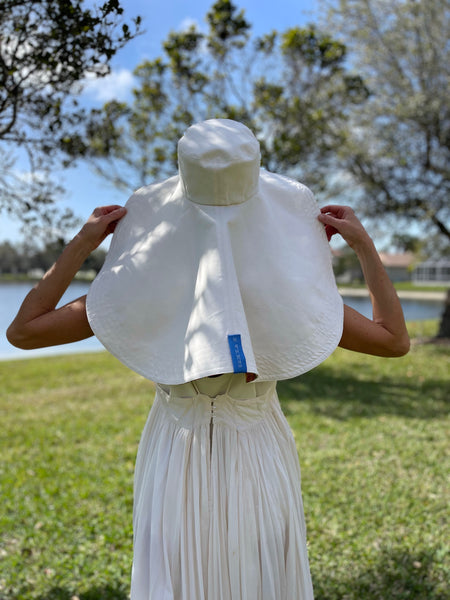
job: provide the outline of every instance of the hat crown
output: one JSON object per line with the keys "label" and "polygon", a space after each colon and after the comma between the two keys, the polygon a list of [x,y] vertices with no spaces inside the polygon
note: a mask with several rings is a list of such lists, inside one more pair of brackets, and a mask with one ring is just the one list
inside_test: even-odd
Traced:
{"label": "hat crown", "polygon": [[260,161],[260,146],[252,132],[243,124],[227,119],[212,119],[191,126],[178,143],[178,157],[180,176],[187,197],[196,204],[224,206],[243,203],[258,192]]}

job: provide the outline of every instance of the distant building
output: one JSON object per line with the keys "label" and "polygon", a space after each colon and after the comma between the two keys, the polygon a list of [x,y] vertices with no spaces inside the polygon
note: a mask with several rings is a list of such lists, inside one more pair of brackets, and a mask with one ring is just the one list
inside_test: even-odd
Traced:
{"label": "distant building", "polygon": [[354,252],[350,248],[340,249],[336,249],[332,248],[332,260],[333,268],[337,283],[343,285],[350,284],[354,282],[361,282],[364,280],[361,266]]}
{"label": "distant building", "polygon": [[380,252],[379,255],[383,265],[385,268],[391,281],[396,282],[411,281],[414,262],[415,262],[415,257],[412,252],[396,253],[392,253]]}
{"label": "distant building", "polygon": [[450,284],[450,259],[439,259],[437,260],[430,260],[417,264],[414,269],[412,275],[412,279],[414,283],[424,285],[437,285],[441,284],[446,285]]}
{"label": "distant building", "polygon": [[[415,256],[412,252],[396,253],[379,252],[380,258],[392,282],[406,282],[410,281],[415,284],[422,285],[450,285],[450,261],[448,258],[444,259],[428,260],[417,264]],[[341,284],[349,284],[356,281],[362,281],[363,277],[360,265],[354,253],[339,249],[333,249],[333,266],[335,273],[337,282]]]}
{"label": "distant building", "polygon": [[33,268],[35,269],[31,269],[27,272],[27,276],[31,279],[38,280],[42,278],[45,273],[45,271],[41,268]]}

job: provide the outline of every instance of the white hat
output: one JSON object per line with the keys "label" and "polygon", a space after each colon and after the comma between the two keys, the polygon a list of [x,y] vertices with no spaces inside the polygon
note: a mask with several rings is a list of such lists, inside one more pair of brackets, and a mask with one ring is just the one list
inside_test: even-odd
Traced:
{"label": "white hat", "polygon": [[331,264],[331,254],[323,226],[317,219],[319,209],[310,190],[296,181],[260,169],[259,144],[250,129],[232,120],[214,119],[191,126],[178,143],[179,174],[164,181],[141,188],[127,202],[127,213],[116,228],[104,266],[90,288],[87,299],[87,313],[93,331],[108,350],[131,369],[154,381],[165,384],[177,384],[212,375],[230,372],[255,372],[260,380],[286,379],[300,374],[316,366],[331,354],[340,340],[343,323],[343,304],[336,286]]}

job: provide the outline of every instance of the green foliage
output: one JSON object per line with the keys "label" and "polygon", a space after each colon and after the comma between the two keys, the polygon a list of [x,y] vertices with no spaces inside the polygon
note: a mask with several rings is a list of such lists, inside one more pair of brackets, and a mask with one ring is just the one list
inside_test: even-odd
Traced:
{"label": "green foliage", "polygon": [[175,32],[170,33],[167,39],[164,43],[164,49],[168,56],[170,61],[169,65],[173,73],[175,78],[186,84],[189,91],[194,94],[202,91],[203,87],[208,81],[207,77],[197,71],[201,61],[195,57],[204,36],[192,28],[186,32],[175,33]]}
{"label": "green foliage", "polygon": [[[311,566],[316,600],[445,599],[448,579],[448,542],[445,528],[448,467],[448,393],[450,385],[449,346],[414,345],[408,355],[399,359],[379,359],[338,350],[324,364],[303,376],[277,385],[282,406],[295,435],[300,457]],[[153,395],[152,385],[104,353],[4,362],[0,371],[1,448],[0,591],[1,600],[67,600],[77,595],[80,600],[123,600],[127,599],[132,551],[132,486],[135,452]],[[436,329],[435,322],[410,326],[411,332]]]}
{"label": "green foliage", "polygon": [[15,273],[21,271],[21,259],[20,254],[17,248],[12,245],[8,242],[3,242],[5,243],[0,244],[0,273]]}
{"label": "green foliage", "polygon": [[[60,255],[65,245],[64,239],[60,238],[56,240],[48,242],[41,246],[29,243],[17,246],[13,246],[8,242],[0,243],[0,274],[3,275],[9,274],[16,275],[26,274],[30,271],[36,269],[46,271],[50,268]],[[81,270],[84,271],[93,270],[97,272],[101,269],[107,252],[100,248],[90,254],[84,263]]]}
{"label": "green foliage", "polygon": [[243,9],[238,12],[236,7],[230,0],[217,0],[207,15],[207,20],[209,27],[208,46],[214,56],[221,58],[225,58],[232,48],[244,48],[251,26],[245,18]]}
{"label": "green foliage", "polygon": [[333,257],[333,270],[336,277],[346,274],[348,275],[349,282],[363,282],[364,279],[360,263],[356,254],[349,246],[344,246],[338,250]]}
{"label": "green foliage", "polygon": [[[176,170],[176,143],[186,128],[194,122],[216,117],[231,118],[244,122],[258,135],[262,145],[263,165],[272,170],[279,170],[304,179],[318,190],[326,184],[324,174],[333,161],[333,149],[341,138],[352,106],[365,100],[367,91],[361,78],[345,69],[345,46],[330,36],[317,30],[314,26],[294,27],[282,33],[274,31],[259,38],[251,37],[251,27],[243,12],[228,0],[217,0],[206,16],[208,28],[206,34],[193,27],[185,31],[171,32],[163,44],[163,55],[155,60],[142,63],[134,70],[139,83],[134,91],[134,102],[110,119],[113,102],[105,105],[104,110],[94,115],[86,134],[84,147],[74,147],[73,155],[79,153],[94,163],[97,171],[115,185],[129,191],[153,180],[173,174]],[[71,151],[70,142],[64,148]]]}
{"label": "green foliage", "polygon": [[[123,20],[123,9],[118,0],[109,0],[100,5],[86,8],[84,0],[48,0],[37,2],[30,0],[3,0],[0,14],[0,209],[15,215],[29,226],[38,219],[43,225],[55,224],[57,214],[53,205],[55,198],[62,193],[61,187],[51,179],[52,166],[60,160],[60,139],[69,138],[85,121],[86,115],[78,106],[73,94],[74,86],[87,76],[101,77],[109,73],[109,63],[119,49],[138,33],[140,18],[136,18],[132,29]],[[30,172],[26,178],[17,174],[14,169],[14,150],[28,158]],[[67,213],[60,222],[61,227],[71,218]]]}
{"label": "green foliage", "polygon": [[283,34],[281,48],[284,55],[289,56],[294,63],[300,62],[299,58],[308,65],[317,66],[321,68],[330,67],[335,70],[341,66],[346,54],[346,49],[343,44],[334,40],[328,35],[320,37],[316,35],[315,29],[312,25],[309,29],[304,29],[297,27],[288,30]]}

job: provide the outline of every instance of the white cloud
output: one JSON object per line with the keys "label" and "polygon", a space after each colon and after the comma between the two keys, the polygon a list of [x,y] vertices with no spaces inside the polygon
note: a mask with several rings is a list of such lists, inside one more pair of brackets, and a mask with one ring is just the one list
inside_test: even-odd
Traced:
{"label": "white cloud", "polygon": [[45,172],[39,171],[21,171],[14,168],[9,174],[17,181],[29,185],[33,183],[44,183],[48,180],[48,176]]}
{"label": "white cloud", "polygon": [[178,29],[180,31],[186,31],[193,27],[197,30],[200,30],[199,22],[195,19],[190,17],[185,17],[181,22]]}
{"label": "white cloud", "polygon": [[128,99],[132,88],[135,83],[135,79],[131,71],[127,69],[120,69],[100,78],[86,77],[82,84],[83,89],[82,94],[99,101],[104,102],[112,100],[124,101]]}

